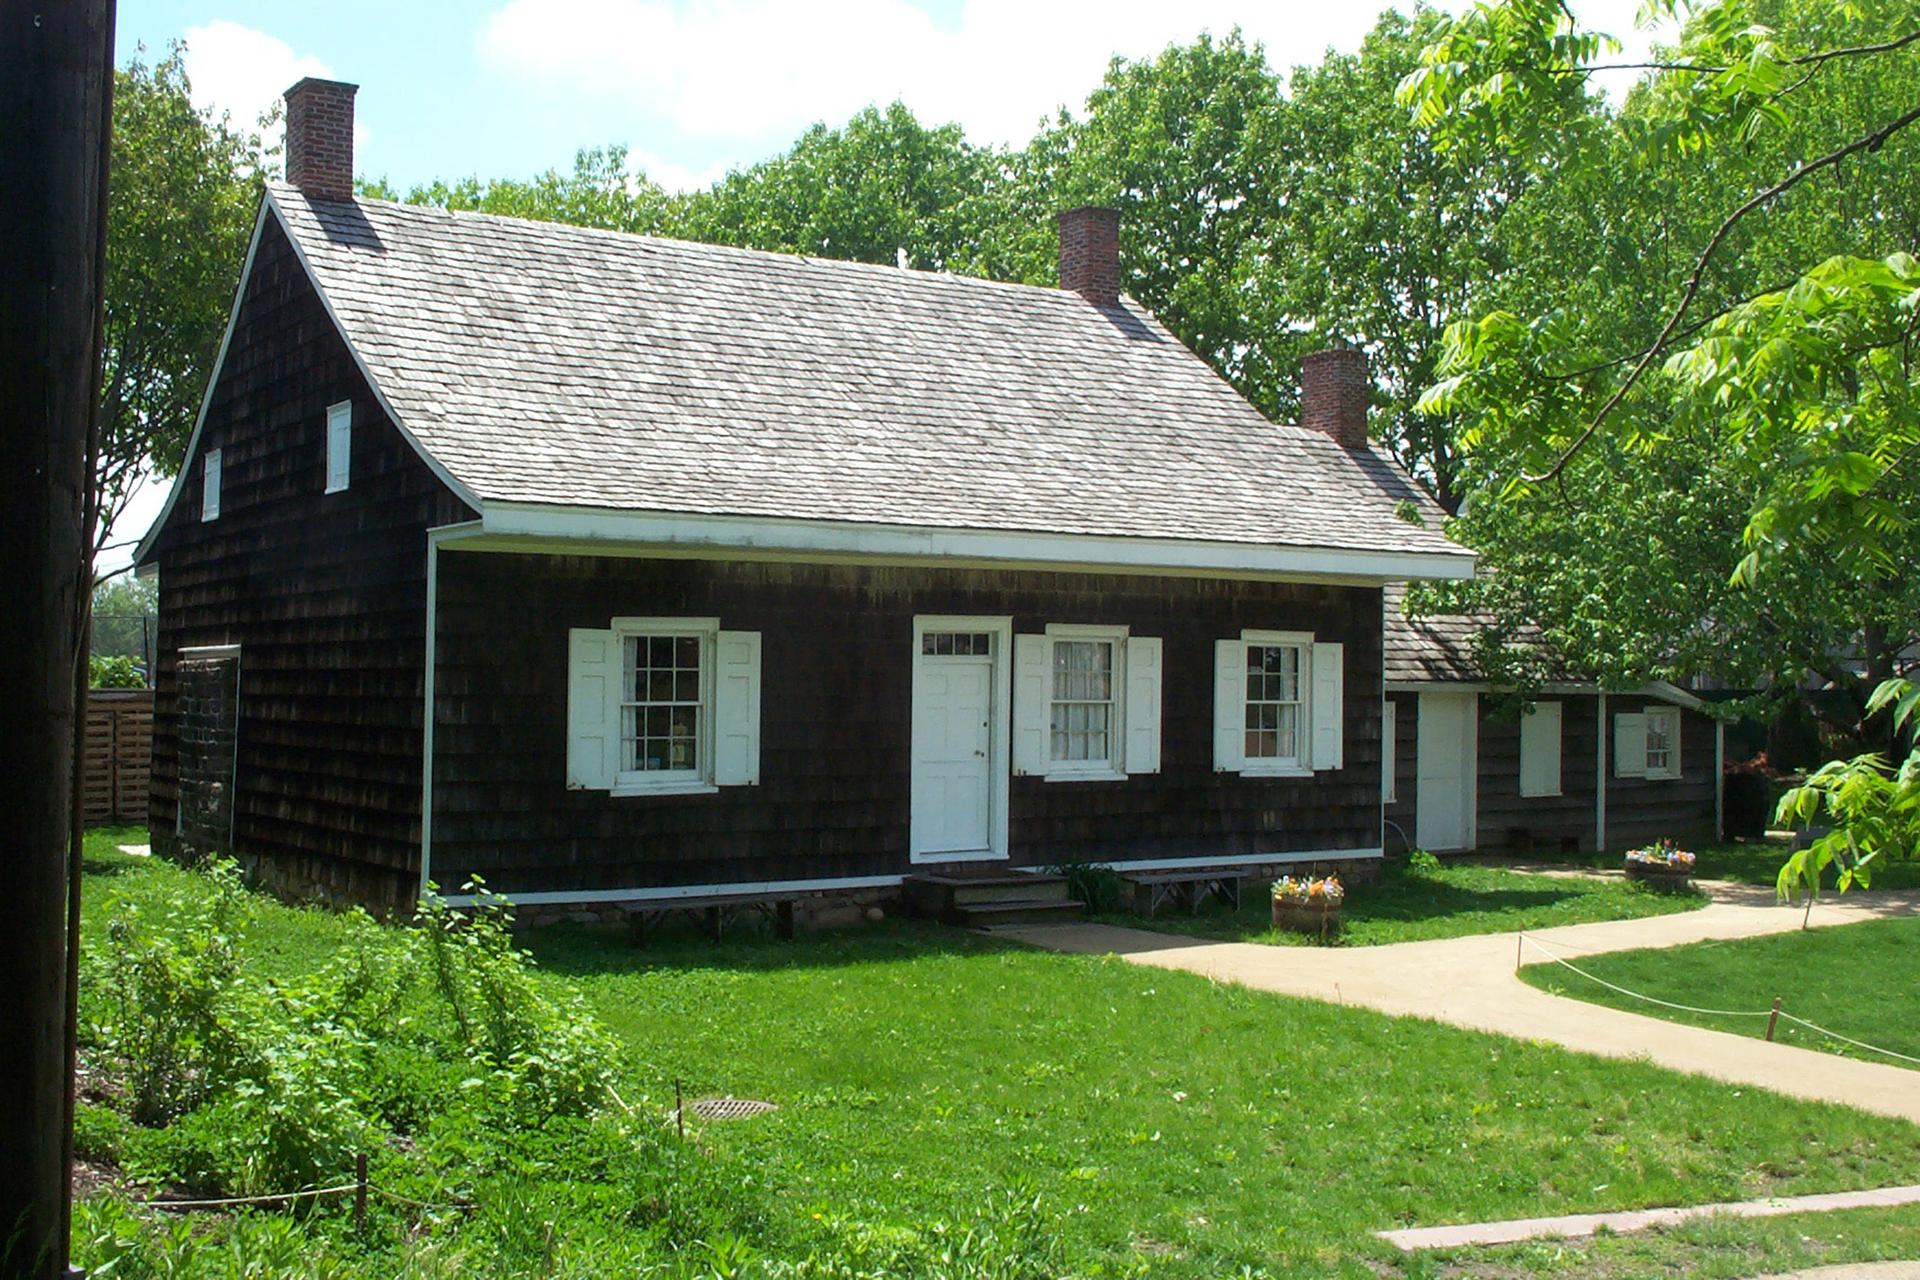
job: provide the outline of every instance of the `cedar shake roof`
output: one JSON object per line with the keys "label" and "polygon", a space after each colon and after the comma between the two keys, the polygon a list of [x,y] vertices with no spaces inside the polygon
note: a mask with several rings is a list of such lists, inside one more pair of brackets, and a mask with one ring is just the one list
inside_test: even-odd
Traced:
{"label": "cedar shake roof", "polygon": [[[1406,584],[1390,583],[1384,588],[1384,618],[1385,678],[1386,682],[1483,682],[1488,678],[1474,660],[1474,636],[1493,621],[1491,613],[1484,610],[1410,617],[1404,612]],[[1543,645],[1545,640],[1531,623],[1510,641],[1525,648]],[[1554,676],[1565,679],[1556,662]]]}
{"label": "cedar shake roof", "polygon": [[[1471,556],[1439,532],[1445,517],[1393,461],[1375,448],[1347,452],[1318,431],[1269,422],[1133,300],[1100,309],[1073,292],[373,201],[317,202],[278,182],[269,191],[339,323],[403,426],[438,464],[481,501],[669,513],[793,518],[899,526],[1079,534],[1448,555]],[[1396,517],[1401,501],[1419,504],[1426,527]]]}

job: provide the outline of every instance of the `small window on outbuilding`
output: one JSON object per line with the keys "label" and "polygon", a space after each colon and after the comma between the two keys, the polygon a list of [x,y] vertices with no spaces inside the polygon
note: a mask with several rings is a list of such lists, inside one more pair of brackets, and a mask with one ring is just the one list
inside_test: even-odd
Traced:
{"label": "small window on outbuilding", "polygon": [[207,523],[219,517],[221,508],[222,452],[217,448],[208,451],[204,456],[203,467],[202,519]]}
{"label": "small window on outbuilding", "polygon": [[332,493],[346,490],[349,486],[350,472],[352,423],[352,402],[340,402],[328,407],[326,420],[327,464],[325,492]]}

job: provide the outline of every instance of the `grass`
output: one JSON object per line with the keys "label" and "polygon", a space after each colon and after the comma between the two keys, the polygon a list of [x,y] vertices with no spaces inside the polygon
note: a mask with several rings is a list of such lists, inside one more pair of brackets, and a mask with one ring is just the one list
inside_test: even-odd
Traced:
{"label": "grass", "polygon": [[[1785,843],[1757,842],[1689,846],[1696,856],[1695,878],[1724,880],[1738,883],[1771,887],[1776,884],[1779,870],[1791,852]],[[1871,887],[1875,889],[1903,889],[1920,888],[1920,861],[1878,862],[1874,863]],[[1575,860],[1581,865],[1614,869],[1621,867],[1621,853],[1579,854]],[[1823,885],[1830,890],[1835,882],[1836,871],[1830,867],[1823,878]]]}
{"label": "grass", "polygon": [[[1785,1011],[1850,1037],[1920,1059],[1920,987],[1905,978],[1920,947],[1920,918],[1901,918],[1811,929],[1748,939],[1704,942],[1670,949],[1632,951],[1570,959],[1582,969],[1612,983],[1669,1001],[1728,1010],[1766,1011],[1778,995]],[[1722,1017],[1671,1010],[1616,993],[1556,963],[1527,965],[1520,973],[1525,981],[1548,991],[1665,1019],[1745,1035],[1764,1036],[1765,1017]],[[1783,1019],[1775,1032],[1779,1041],[1872,1061],[1896,1061],[1855,1048]]]}
{"label": "grass", "polygon": [[[1616,1062],[1418,1021],[1259,993],[1113,960],[1045,954],[958,931],[895,923],[787,942],[750,934],[718,947],[670,936],[638,953],[613,932],[561,925],[527,935],[547,981],[581,993],[622,1041],[629,1103],[661,1105],[681,1080],[689,1097],[726,1094],[771,1100],[781,1109],[756,1119],[696,1126],[699,1146],[754,1174],[771,1207],[759,1247],[781,1257],[802,1255],[838,1221],[904,1228],[958,1215],[1014,1186],[1041,1196],[1075,1276],[1424,1275],[1370,1232],[1396,1226],[1699,1202],[1920,1182],[1920,1128],[1851,1110],[1703,1084],[1645,1064]],[[265,906],[248,941],[251,963],[289,974],[326,958],[354,922],[322,911]],[[1743,1266],[1804,1255],[1804,1242],[1774,1223],[1672,1235],[1659,1270],[1702,1273],[1701,1260],[1738,1258]],[[97,930],[112,897],[142,898],[190,873],[110,853],[111,834],[91,842],[85,918]],[[1912,1226],[1889,1214],[1821,1256],[1839,1262],[1913,1248]],[[1516,1253],[1501,1275],[1552,1270]]]}
{"label": "grass", "polygon": [[[1452,863],[1424,871],[1399,861],[1388,861],[1376,883],[1349,885],[1338,944],[1360,946],[1439,939],[1482,933],[1540,929],[1552,926],[1637,918],[1695,909],[1706,904],[1701,895],[1654,892],[1616,878],[1546,875],[1490,865]],[[1133,915],[1111,914],[1096,917],[1105,922],[1198,937],[1283,945],[1315,945],[1317,939],[1273,928],[1267,895],[1249,888],[1236,912],[1213,903],[1194,915],[1175,908],[1148,919]]]}

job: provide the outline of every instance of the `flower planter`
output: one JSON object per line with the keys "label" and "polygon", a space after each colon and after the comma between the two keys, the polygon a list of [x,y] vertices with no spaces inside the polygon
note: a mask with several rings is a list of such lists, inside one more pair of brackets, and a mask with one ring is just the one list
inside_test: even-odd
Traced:
{"label": "flower planter", "polygon": [[1339,904],[1322,901],[1274,899],[1272,903],[1272,922],[1275,928],[1321,937],[1330,936],[1340,930],[1341,908]]}
{"label": "flower planter", "polygon": [[1640,882],[1651,887],[1673,891],[1681,891],[1690,887],[1691,868],[1679,867],[1660,867],[1630,862],[1625,865],[1625,879]]}

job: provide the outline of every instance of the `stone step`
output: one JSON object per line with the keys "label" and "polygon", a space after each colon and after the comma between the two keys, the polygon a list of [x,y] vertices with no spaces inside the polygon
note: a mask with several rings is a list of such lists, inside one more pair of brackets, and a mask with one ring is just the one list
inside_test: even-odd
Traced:
{"label": "stone step", "polygon": [[1079,918],[1085,906],[1080,901],[1060,898],[1011,899],[958,907],[954,911],[954,921],[964,927],[976,928],[1000,925],[1017,925],[1074,920]]}
{"label": "stone step", "polygon": [[1021,900],[1067,901],[1068,897],[1065,877],[1052,875],[1013,872],[1007,873],[954,874],[924,873],[909,877],[906,886],[908,896],[924,914],[944,919],[958,908]]}

